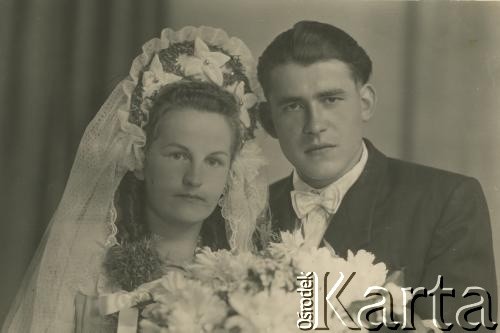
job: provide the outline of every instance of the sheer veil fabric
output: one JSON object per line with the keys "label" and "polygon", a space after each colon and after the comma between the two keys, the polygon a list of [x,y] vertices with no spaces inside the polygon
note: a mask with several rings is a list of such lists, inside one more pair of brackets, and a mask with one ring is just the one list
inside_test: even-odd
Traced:
{"label": "sheer veil fabric", "polygon": [[[115,191],[126,172],[141,168],[141,149],[144,144],[120,119],[120,113],[129,111],[131,94],[142,72],[157,51],[168,47],[169,43],[200,38],[208,44],[218,46],[232,55],[237,55],[244,66],[253,91],[260,92],[254,72],[254,64],[250,52],[243,42],[235,38],[230,38],[223,30],[206,27],[187,27],[179,31],[164,29],[160,38],[155,38],[144,45],[142,54],[134,60],[129,76],[116,87],[86,129],[80,143],[62,199],[52,218],[25,276],[19,291],[2,328],[2,333],[13,332],[74,332],[74,301],[77,291],[90,296],[98,294],[97,285],[104,256],[109,246],[116,244],[116,231],[113,201]],[[226,192],[221,204],[231,247],[235,250],[244,251],[252,249],[252,236],[260,216],[267,210],[267,183],[259,170],[265,163],[258,146],[250,140],[246,142],[233,163]]]}

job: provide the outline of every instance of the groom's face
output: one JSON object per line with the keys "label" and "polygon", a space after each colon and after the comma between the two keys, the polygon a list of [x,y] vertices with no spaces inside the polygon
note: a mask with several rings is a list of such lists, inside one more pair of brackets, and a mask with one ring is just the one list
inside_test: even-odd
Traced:
{"label": "groom's face", "polygon": [[275,67],[271,72],[269,90],[267,96],[271,107],[272,119],[280,145],[286,157],[294,166],[303,180],[313,187],[321,188],[337,180],[356,164],[361,154],[362,131],[363,123],[371,118],[374,99],[374,92],[371,86],[367,84],[362,86],[356,83],[348,66],[343,62],[336,60],[327,60],[305,66],[297,63],[289,63]]}

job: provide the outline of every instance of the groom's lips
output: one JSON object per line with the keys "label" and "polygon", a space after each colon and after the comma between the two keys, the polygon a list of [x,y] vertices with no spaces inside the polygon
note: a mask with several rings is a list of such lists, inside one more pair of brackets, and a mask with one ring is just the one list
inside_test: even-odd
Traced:
{"label": "groom's lips", "polygon": [[336,145],[330,144],[315,144],[310,146],[305,150],[305,154],[311,154],[322,153],[327,151],[336,147]]}

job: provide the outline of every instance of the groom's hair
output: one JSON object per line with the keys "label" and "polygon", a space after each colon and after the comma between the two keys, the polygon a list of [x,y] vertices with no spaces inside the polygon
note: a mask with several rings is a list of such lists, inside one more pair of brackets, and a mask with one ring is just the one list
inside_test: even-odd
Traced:
{"label": "groom's hair", "polygon": [[297,63],[306,66],[316,62],[334,59],[344,62],[350,68],[354,80],[358,83],[364,84],[369,80],[372,69],[372,63],[369,57],[365,51],[351,36],[341,29],[329,24],[313,21],[300,21],[290,29],[278,35],[269,45],[260,56],[257,68],[259,81],[263,88],[266,94],[270,91],[270,73],[276,67],[288,63]]}
{"label": "groom's hair", "polygon": [[[258,79],[267,97],[272,89],[271,84],[271,72],[275,67],[289,63],[295,63],[306,66],[317,62],[335,59],[343,62],[348,66],[355,82],[359,84],[364,84],[368,82],[372,71],[372,62],[363,48],[346,32],[332,25],[313,21],[300,21],[290,29],[278,35],[264,51],[259,59],[257,69]],[[268,133],[275,137],[274,129],[268,108],[267,103],[263,103],[260,112],[261,123]]]}

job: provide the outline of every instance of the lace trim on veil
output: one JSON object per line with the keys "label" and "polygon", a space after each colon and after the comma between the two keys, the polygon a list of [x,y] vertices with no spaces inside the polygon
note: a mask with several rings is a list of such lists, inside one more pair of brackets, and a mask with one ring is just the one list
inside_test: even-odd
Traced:
{"label": "lace trim on veil", "polygon": [[[241,40],[228,36],[222,29],[186,27],[177,32],[170,29],[163,30],[160,38],[156,38],[143,45],[143,53],[134,60],[128,77],[115,88],[94,118],[87,127],[80,143],[64,194],[25,276],[21,288],[2,328],[2,332],[30,332],[34,333],[57,332],[72,332],[74,323],[74,297],[79,290],[85,294],[95,294],[104,256],[108,248],[117,243],[116,210],[113,203],[114,194],[125,172],[141,168],[143,156],[141,152],[146,140],[136,130],[123,120],[129,109],[132,93],[143,70],[156,52],[174,42],[192,40],[198,37],[209,43],[221,47],[237,57],[245,67],[252,90],[262,97],[254,69],[255,64],[249,50]],[[257,220],[267,203],[267,184],[258,170],[264,163],[257,146],[251,142],[246,142],[242,150],[233,163],[228,189],[221,204],[223,215],[227,220],[231,247],[238,250],[252,249],[251,238]]]}
{"label": "lace trim on veil", "polygon": [[119,244],[116,237],[118,233],[118,229],[116,225],[117,213],[116,206],[115,208],[114,201],[111,205],[110,212],[110,216],[107,223],[110,232],[105,242],[105,246],[108,248]]}

